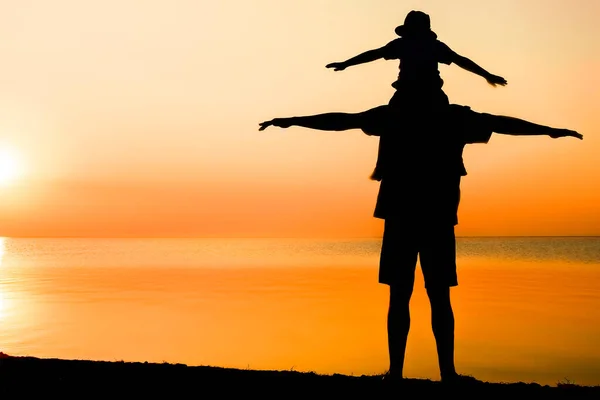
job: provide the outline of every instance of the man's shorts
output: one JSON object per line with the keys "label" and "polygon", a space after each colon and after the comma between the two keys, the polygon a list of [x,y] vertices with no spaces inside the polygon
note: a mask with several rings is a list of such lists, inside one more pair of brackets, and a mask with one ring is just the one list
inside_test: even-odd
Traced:
{"label": "man's shorts", "polygon": [[456,262],[456,243],[454,226],[447,224],[440,226],[416,226],[412,224],[408,227],[401,220],[385,219],[383,239],[380,258],[379,283],[390,285],[414,285],[417,257],[420,261],[426,288],[436,287],[449,287],[458,286]]}

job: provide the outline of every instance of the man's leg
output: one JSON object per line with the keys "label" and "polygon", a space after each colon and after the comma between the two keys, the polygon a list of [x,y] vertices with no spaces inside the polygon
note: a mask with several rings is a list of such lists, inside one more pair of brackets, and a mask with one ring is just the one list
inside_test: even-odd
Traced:
{"label": "man's leg", "polygon": [[403,369],[408,335],[410,327],[410,317],[409,304],[413,289],[413,284],[396,284],[390,285],[390,299],[387,322],[388,338],[388,344],[390,364],[389,373],[399,378],[403,378]]}
{"label": "man's leg", "polygon": [[450,293],[450,287],[436,286],[432,285],[427,290],[431,306],[433,332],[435,337],[441,378],[442,382],[448,384],[472,384],[481,382],[472,376],[460,375],[456,372],[454,361],[454,344],[455,346],[454,333],[455,328],[453,311],[451,306]]}
{"label": "man's leg", "polygon": [[395,378],[402,378],[406,346],[410,323],[409,304],[413,289],[417,255],[414,238],[406,232],[406,227],[398,220],[385,219],[380,261],[379,282],[390,286],[390,300],[387,320],[389,356],[390,362],[389,375]]}
{"label": "man's leg", "polygon": [[456,266],[456,243],[454,231],[454,226],[437,226],[427,228],[422,239],[420,253],[421,266],[425,280],[425,284],[431,307],[431,318],[432,328],[436,343],[440,373],[442,380],[450,379],[456,375],[454,360],[454,334],[455,324],[450,295],[450,288],[458,285]]}
{"label": "man's leg", "polygon": [[449,287],[435,286],[427,288],[427,292],[431,306],[431,318],[432,328],[436,343],[441,379],[446,380],[455,376],[456,372],[454,362],[454,336],[455,322],[451,303]]}

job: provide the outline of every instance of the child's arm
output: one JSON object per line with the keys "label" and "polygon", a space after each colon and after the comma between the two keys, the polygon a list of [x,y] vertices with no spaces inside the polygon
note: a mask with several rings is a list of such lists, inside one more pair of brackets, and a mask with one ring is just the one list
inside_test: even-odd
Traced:
{"label": "child's arm", "polygon": [[369,50],[362,53],[345,61],[341,62],[336,62],[326,65],[326,68],[332,68],[336,71],[341,71],[348,67],[370,62],[378,60],[384,57],[385,54],[384,49],[387,47],[383,47],[377,49]]}
{"label": "child's arm", "polygon": [[468,71],[476,74],[486,79],[486,80],[490,85],[494,86],[499,85],[504,86],[508,83],[504,78],[490,73],[481,67],[471,60],[455,53],[452,61],[458,66]]}

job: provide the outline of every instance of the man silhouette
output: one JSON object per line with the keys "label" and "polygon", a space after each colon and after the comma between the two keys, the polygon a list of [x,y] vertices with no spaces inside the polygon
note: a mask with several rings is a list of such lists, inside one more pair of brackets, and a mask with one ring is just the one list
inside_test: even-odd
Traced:
{"label": "man silhouette", "polygon": [[379,282],[390,286],[390,299],[387,324],[390,368],[386,377],[393,382],[402,381],[405,352],[410,325],[409,303],[413,290],[417,257],[419,258],[431,307],[432,328],[436,343],[441,380],[446,383],[455,383],[471,379],[456,372],[454,362],[454,317],[450,299],[450,288],[458,285],[456,269],[456,246],[454,228],[458,221],[457,215],[460,198],[460,179],[467,174],[462,159],[464,145],[474,143],[487,143],[493,132],[512,135],[547,135],[553,138],[566,137],[584,138],[581,134],[571,130],[554,128],[511,117],[476,112],[465,106],[453,105],[425,114],[414,113],[410,115],[397,113],[387,105],[357,113],[344,113],[338,112],[296,117],[278,118],[260,123],[259,131],[271,126],[285,128],[296,126],[329,131],[360,129],[366,134],[380,137],[382,176],[374,214],[376,218],[384,219],[384,228],[380,258]]}

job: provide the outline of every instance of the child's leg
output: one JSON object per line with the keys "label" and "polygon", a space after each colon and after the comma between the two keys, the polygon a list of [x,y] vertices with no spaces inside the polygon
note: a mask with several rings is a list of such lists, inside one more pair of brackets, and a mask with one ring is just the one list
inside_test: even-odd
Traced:
{"label": "child's leg", "polygon": [[371,180],[381,181],[382,177],[383,168],[382,165],[382,141],[380,136],[379,140],[378,153],[377,158],[376,165],[370,177]]}
{"label": "child's leg", "polygon": [[[376,164],[374,169],[370,176],[370,180],[381,181],[382,177],[383,169],[383,158],[384,160],[383,154],[382,139],[380,136],[379,141],[378,150]],[[396,109],[399,108],[400,97],[398,96],[398,92],[395,92],[394,96],[393,96],[388,105]]]}
{"label": "child's leg", "polygon": [[443,90],[440,89],[439,92],[436,97],[436,100],[438,100],[434,103],[439,106],[445,106],[449,105],[449,99],[448,97]]}
{"label": "child's leg", "polygon": [[389,106],[397,108],[400,108],[405,106],[404,102],[405,102],[406,97],[402,90],[396,90],[393,95],[388,104]]}
{"label": "child's leg", "polygon": [[[407,94],[406,91],[399,88],[394,93],[388,104],[391,107],[397,112],[401,112],[403,110],[407,108],[411,100]],[[380,137],[379,142],[378,151],[378,155],[375,167],[370,177],[371,180],[381,181],[383,174],[383,161],[384,157],[382,156],[383,152],[382,141]]]}

